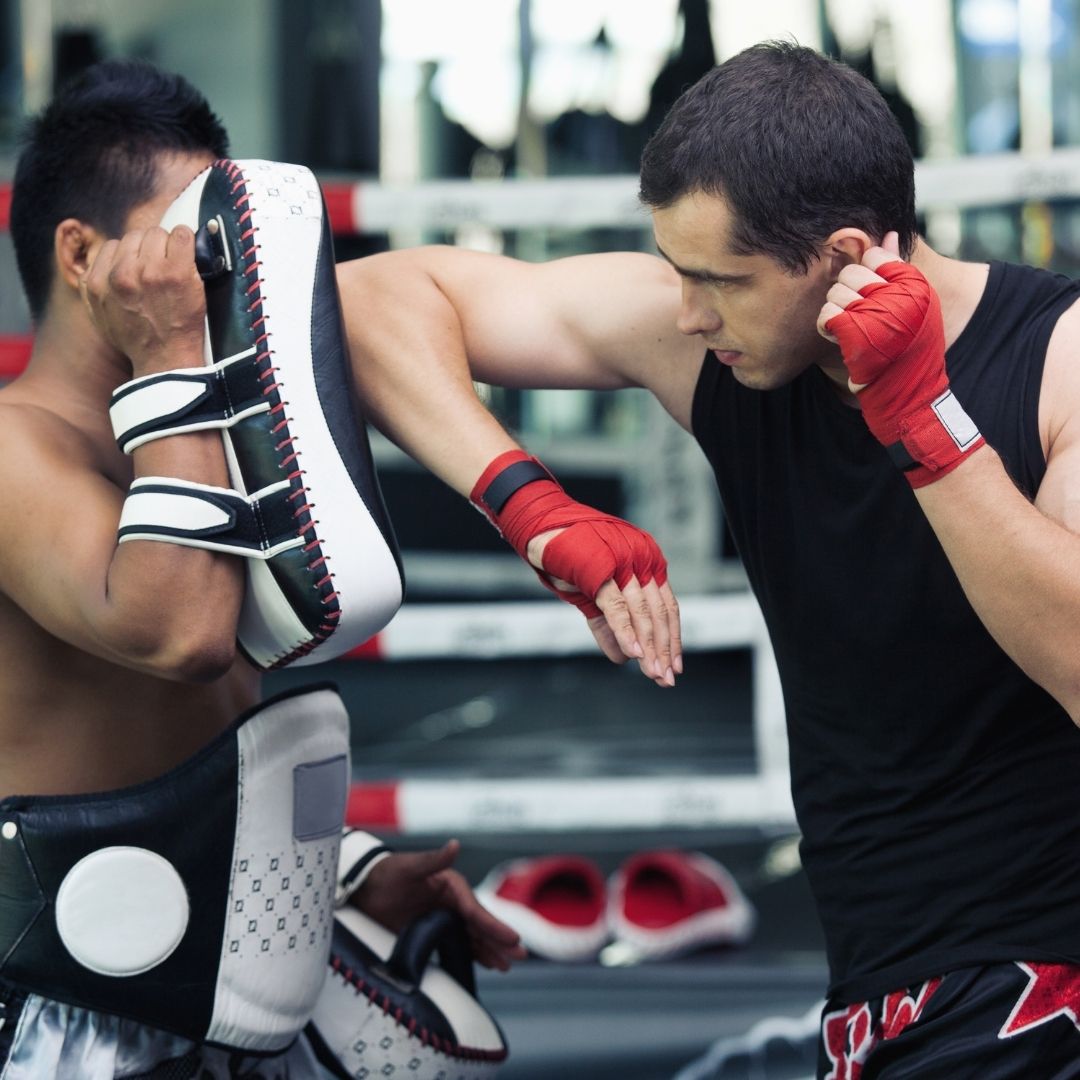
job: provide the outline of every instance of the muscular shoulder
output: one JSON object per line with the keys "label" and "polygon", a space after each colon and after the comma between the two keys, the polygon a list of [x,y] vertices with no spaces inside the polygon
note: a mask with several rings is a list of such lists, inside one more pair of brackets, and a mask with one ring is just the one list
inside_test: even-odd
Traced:
{"label": "muscular shoulder", "polygon": [[1080,439],[1080,342],[1080,300],[1076,300],[1060,317],[1048,345],[1040,395],[1039,425],[1043,448],[1048,460],[1070,440]]}
{"label": "muscular shoulder", "polygon": [[672,268],[657,257],[642,253],[614,253],[573,257],[547,265],[547,273],[559,276],[564,298],[562,310],[584,330],[579,339],[599,370],[608,373],[611,385],[643,387],[651,391],[683,426],[689,428],[692,398],[705,349],[699,339],[680,333],[677,323],[681,298],[681,283]]}
{"label": "muscular shoulder", "polygon": [[68,458],[76,461],[85,459],[91,451],[91,444],[86,435],[67,419],[37,403],[0,397],[0,446],[10,452],[18,451],[23,460],[40,455],[47,459]]}
{"label": "muscular shoulder", "polygon": [[1040,395],[1039,414],[1039,433],[1047,463],[1047,469],[1036,498],[1039,508],[1074,531],[1080,532],[1080,301],[1076,301],[1059,319],[1048,346]]}
{"label": "muscular shoulder", "polygon": [[36,403],[0,396],[0,451],[8,461],[18,461],[19,467],[15,474],[9,474],[8,484],[23,488],[22,496],[32,496],[40,502],[43,487],[56,491],[75,492],[83,480],[96,486],[106,481],[116,486],[126,484],[126,477],[110,475],[115,471],[110,456],[113,446],[104,448],[76,423],[58,412]]}

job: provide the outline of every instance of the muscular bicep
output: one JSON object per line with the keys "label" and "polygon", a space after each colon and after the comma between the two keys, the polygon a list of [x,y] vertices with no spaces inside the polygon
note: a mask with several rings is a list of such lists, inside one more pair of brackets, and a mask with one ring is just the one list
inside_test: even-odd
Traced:
{"label": "muscular bicep", "polygon": [[1039,434],[1048,465],[1034,503],[1039,509],[1074,532],[1080,533],[1080,365],[1076,362],[1080,348],[1080,306],[1074,304],[1058,321],[1048,347],[1043,373],[1039,405]]}
{"label": "muscular bicep", "polygon": [[[1046,514],[1073,532],[1080,535],[1080,431],[1072,431],[1067,434],[1063,431],[1054,444],[1048,457],[1047,468],[1035,500],[1036,506]],[[1080,421],[1075,426],[1080,428]]]}
{"label": "muscular bicep", "polygon": [[230,662],[242,581],[237,560],[211,552],[146,541],[117,545],[117,530],[125,492],[95,468],[78,435],[71,435],[63,424],[40,418],[26,420],[18,408],[5,417],[4,443],[20,442],[20,467],[8,481],[9,506],[22,508],[0,518],[0,589],[48,633],[88,653],[134,669],[173,678],[205,679],[221,673]]}
{"label": "muscular bicep", "polygon": [[474,379],[503,386],[613,389],[666,383],[674,367],[699,359],[701,348],[681,335],[676,327],[679,299],[679,279],[659,258],[637,252],[576,256],[538,264],[453,248],[423,248],[392,253],[391,260],[423,269],[450,304],[457,316]]}

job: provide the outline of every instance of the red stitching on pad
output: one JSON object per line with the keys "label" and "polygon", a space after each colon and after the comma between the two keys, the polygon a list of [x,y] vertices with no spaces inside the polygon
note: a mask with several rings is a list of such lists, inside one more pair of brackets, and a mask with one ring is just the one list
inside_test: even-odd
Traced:
{"label": "red stitching on pad", "polygon": [[[239,235],[239,242],[250,241],[250,246],[239,256],[245,264],[240,271],[244,277],[256,276],[244,293],[252,298],[246,310],[253,318],[249,330],[257,335],[251,344],[259,351],[253,361],[258,367],[258,380],[267,384],[262,391],[264,396],[276,395],[279,399],[266,414],[269,418],[283,412],[289,402],[280,399],[285,386],[274,377],[278,369],[272,362],[273,351],[268,345],[272,332],[266,329],[267,315],[262,309],[267,298],[261,291],[263,280],[256,273],[263,262],[258,258],[259,246],[255,236],[260,227],[252,224]],[[271,669],[281,667],[310,652],[336,630],[341,613],[338,593],[332,589],[331,575],[327,574],[311,586],[319,592],[320,603],[326,610],[311,639],[270,665]],[[297,534],[307,542],[299,550],[315,555],[306,568],[311,572],[324,567],[329,558],[321,551],[321,542],[315,529],[318,522],[310,517],[313,504],[305,503],[292,514],[298,521]],[[251,219],[254,212],[244,176],[239,166],[228,158],[214,163],[233,181],[230,193],[234,198],[234,210],[239,212],[235,224],[242,226]],[[290,451],[277,462],[282,471],[297,462],[300,451],[292,448],[295,437],[287,430],[291,418],[284,416],[274,422],[268,431],[272,436],[284,433],[285,437],[275,445],[275,452]],[[308,489],[302,480],[304,470],[294,465],[285,475],[293,490],[287,498],[291,501],[308,493]]]}
{"label": "red stitching on pad", "polygon": [[341,978],[360,997],[365,997],[373,1005],[379,1008],[399,1026],[404,1028],[409,1036],[447,1056],[464,1060],[498,1062],[505,1060],[506,1050],[488,1050],[461,1045],[439,1036],[422,1027],[417,1032],[417,1019],[411,1016],[408,1023],[404,1023],[404,1006],[395,1006],[385,994],[380,997],[377,987],[368,987],[365,980],[350,969],[342,970],[343,964],[338,955],[332,955],[330,962],[333,974]]}

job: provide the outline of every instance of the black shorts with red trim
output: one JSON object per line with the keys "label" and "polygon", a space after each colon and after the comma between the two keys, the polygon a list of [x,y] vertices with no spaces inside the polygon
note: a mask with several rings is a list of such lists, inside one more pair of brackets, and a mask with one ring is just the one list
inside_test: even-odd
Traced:
{"label": "black shorts with red trim", "polygon": [[1014,962],[961,969],[866,1002],[847,1005],[829,1001],[823,1009],[817,1080],[1015,1080],[1032,1077],[1041,1080],[1080,1080],[1080,965]]}

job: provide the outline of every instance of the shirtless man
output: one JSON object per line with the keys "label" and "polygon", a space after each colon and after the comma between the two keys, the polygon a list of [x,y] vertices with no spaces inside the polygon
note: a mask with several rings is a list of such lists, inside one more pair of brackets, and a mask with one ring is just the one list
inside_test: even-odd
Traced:
{"label": "shirtless man", "polygon": [[682,96],[644,152],[641,183],[660,255],[606,254],[535,264],[437,247],[389,253],[351,264],[340,275],[346,312],[363,295],[365,318],[348,324],[357,378],[375,423],[464,494],[491,460],[510,450],[509,439],[476,401],[470,379],[514,387],[648,388],[699,442],[715,471],[728,522],[770,629],[785,694],[802,856],[826,931],[831,978],[820,1043],[820,1077],[946,1076],[956,1078],[1080,1075],[1080,930],[1080,801],[1075,788],[1080,757],[1080,412],[1080,284],[1030,267],[965,263],[943,257],[916,235],[912,158],[901,132],[877,91],[854,72],[801,47],[765,43],[724,62]]}
{"label": "shirtless man", "polygon": [[[0,643],[8,673],[0,690],[0,1076],[41,1079],[54,1075],[150,1075],[179,1059],[216,1077],[240,1066],[245,1051],[275,1050],[244,1076],[321,1076],[301,1031],[326,967],[324,951],[313,969],[290,968],[284,981],[308,979],[302,994],[277,988],[266,960],[252,983],[272,998],[281,1022],[260,1044],[259,1016],[219,1015],[241,999],[236,969],[223,983],[226,957],[219,958],[236,813],[214,816],[222,795],[246,805],[250,790],[211,785],[210,775],[238,751],[230,731],[239,714],[252,713],[235,738],[249,737],[275,708],[298,712],[287,720],[323,747],[318,708],[332,712],[338,760],[345,761],[343,708],[327,691],[260,709],[259,674],[236,653],[236,625],[244,585],[239,557],[170,543],[117,542],[117,524],[132,477],[154,475],[229,487],[220,434],[206,431],[156,439],[125,456],[117,447],[107,415],[111,391],[134,376],[203,364],[205,301],[190,228],[159,229],[162,213],[198,172],[227,152],[227,135],[203,98],[183,80],[138,63],[110,62],[89,70],[34,122],[15,179],[11,228],[37,334],[26,372],[0,391],[0,431],[11,465],[11,510],[0,525]],[[480,907],[453,863],[458,844],[437,851],[391,855],[374,862],[352,902],[395,930],[434,905],[452,907],[464,918],[479,962],[503,970],[521,951],[514,933]],[[145,952],[148,906],[174,906],[183,943],[167,942],[153,956],[127,961],[128,946]],[[104,899],[130,923],[102,945],[87,921],[111,876],[116,895]],[[307,844],[288,836],[287,856],[336,863],[336,836]],[[202,887],[181,869],[202,861],[221,910],[207,921]],[[288,911],[276,919],[315,924],[316,909],[302,907],[295,873]],[[190,1035],[198,1020],[206,1029],[213,1009],[212,1040],[234,1050],[208,1049]],[[314,895],[324,925],[334,883]],[[209,869],[220,841],[227,871],[221,881]],[[244,767],[248,789],[263,766],[256,753]],[[82,874],[58,871],[85,851]],[[159,840],[142,836],[161,821],[171,822]],[[250,812],[257,832],[263,811],[256,799]],[[179,767],[201,751],[197,768]],[[288,754],[292,728],[280,738]]]}

